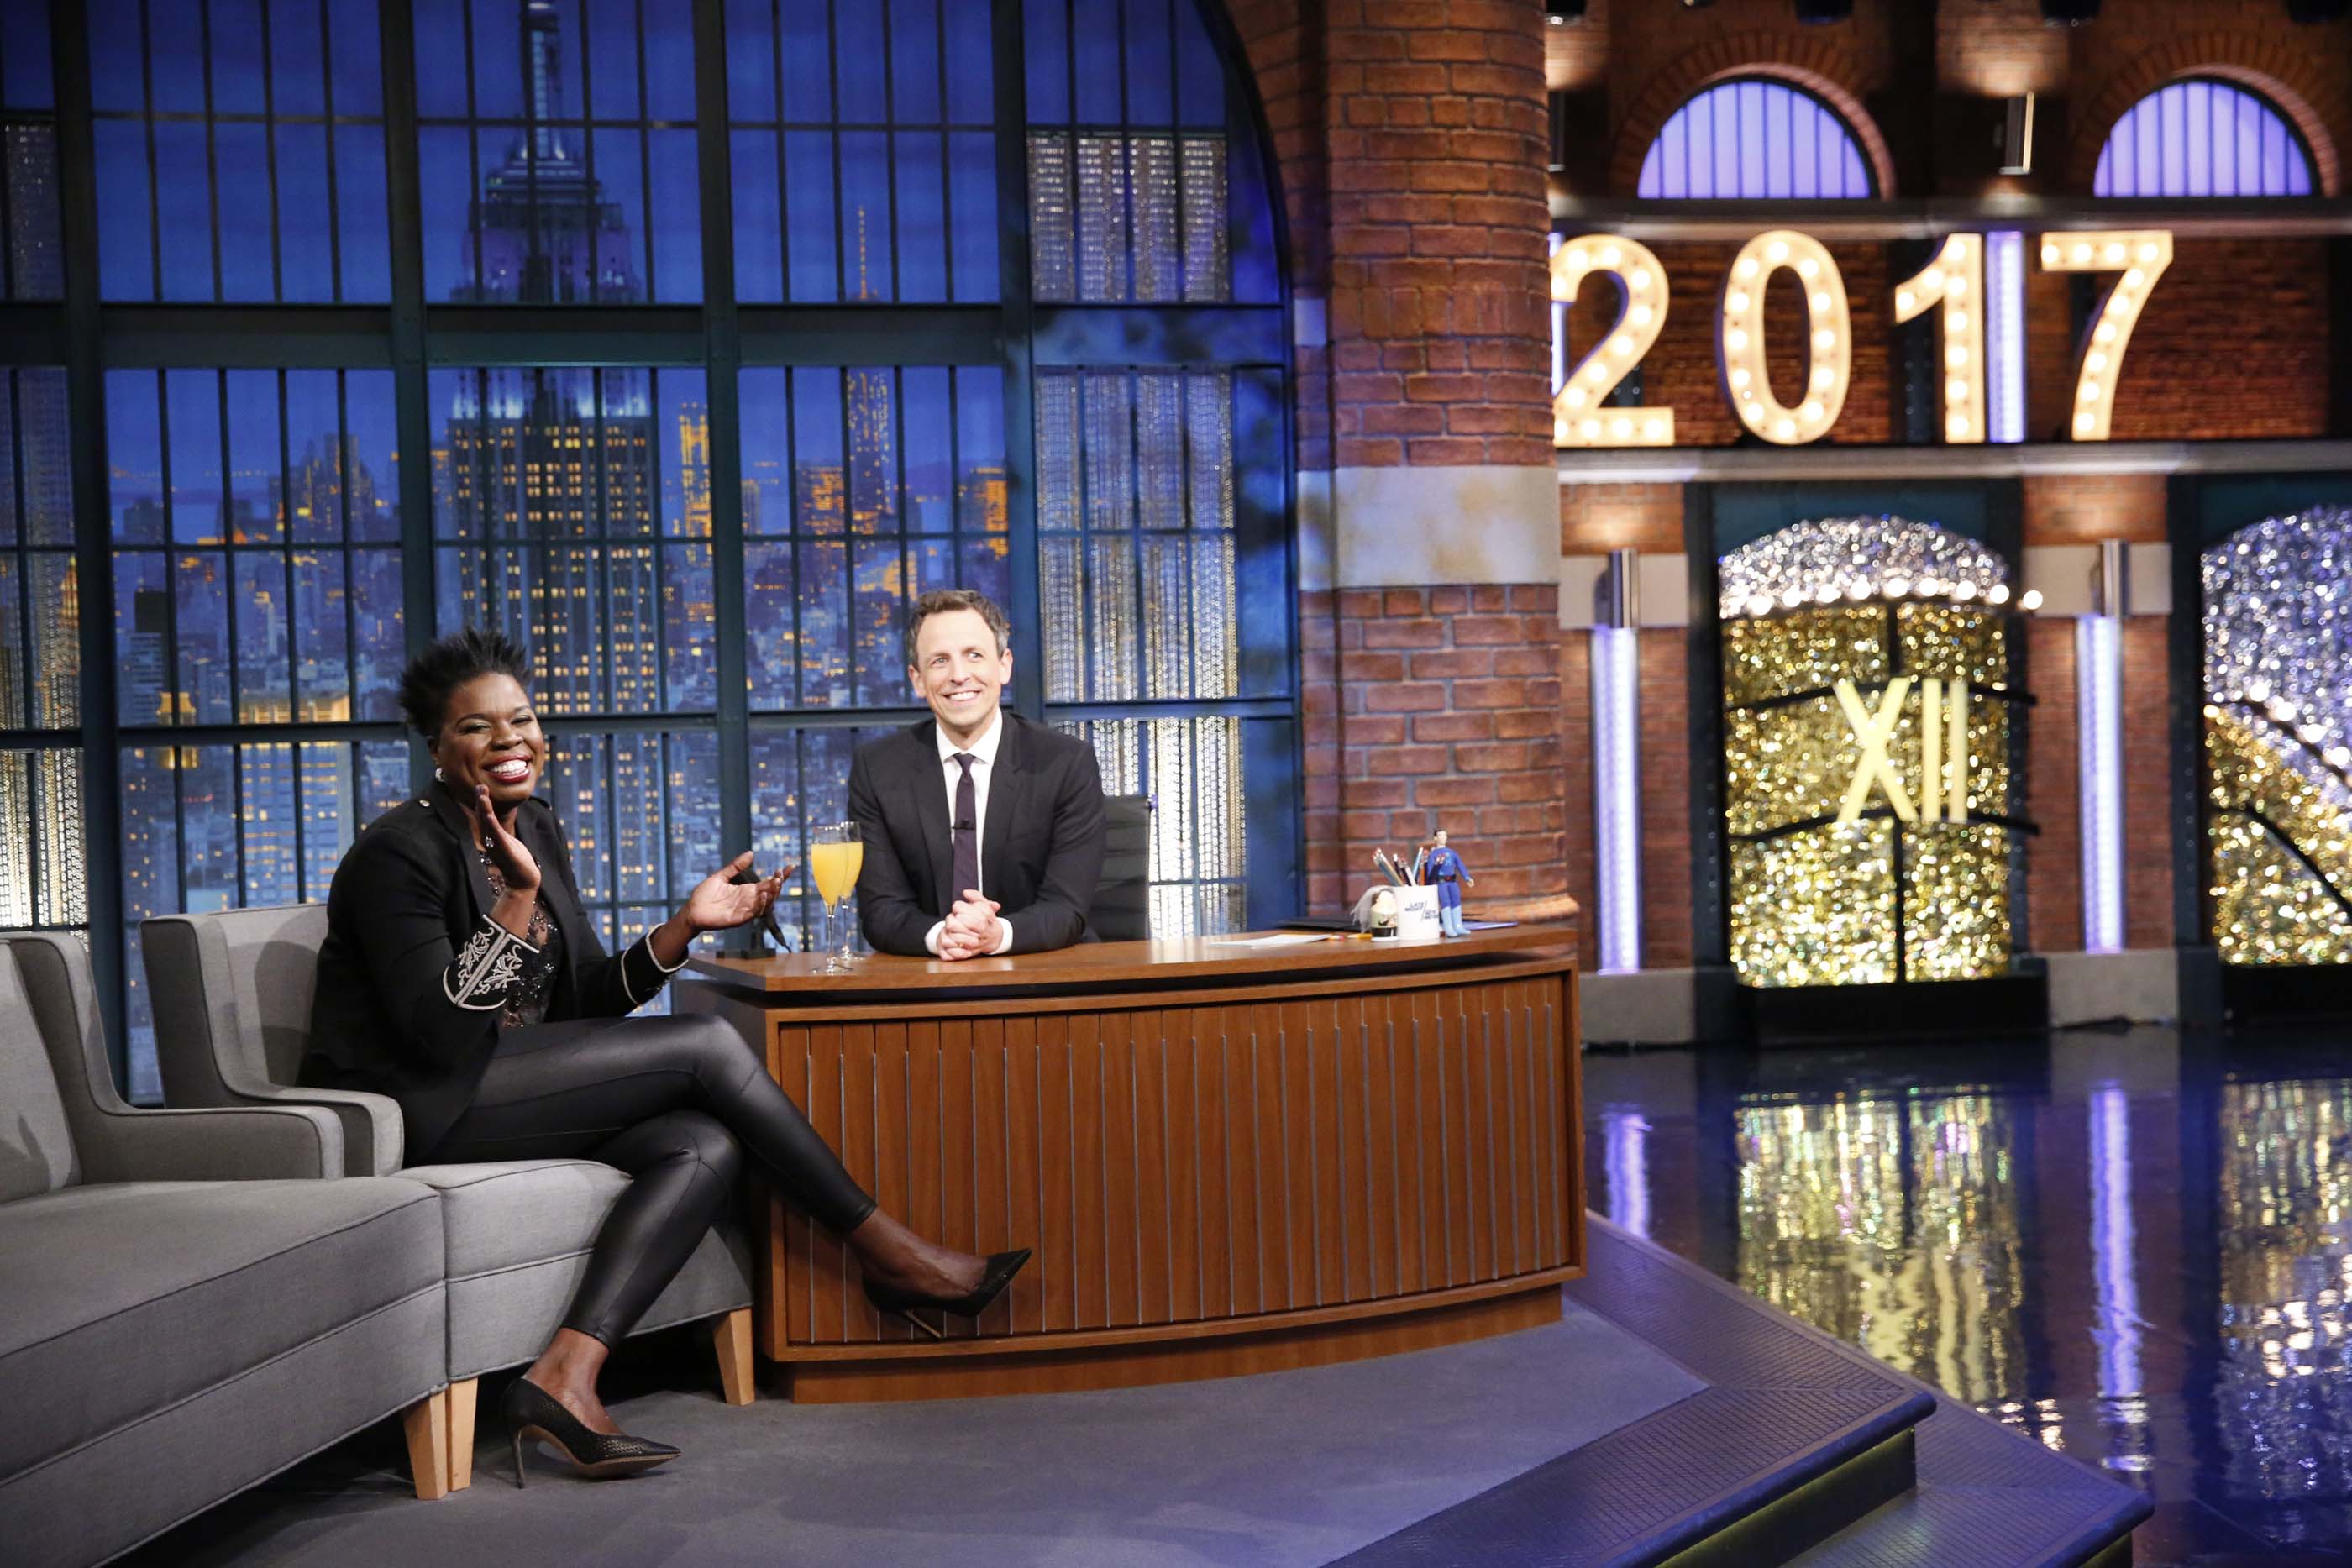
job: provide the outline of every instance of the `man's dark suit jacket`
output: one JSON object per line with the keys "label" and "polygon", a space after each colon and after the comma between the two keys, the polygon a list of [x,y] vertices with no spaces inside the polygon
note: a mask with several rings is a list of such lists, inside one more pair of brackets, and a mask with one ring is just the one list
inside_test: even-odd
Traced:
{"label": "man's dark suit jacket", "polygon": [[[499,1039],[499,1016],[514,988],[544,956],[488,917],[495,900],[472,844],[470,822],[446,788],[436,783],[364,828],[334,873],[328,901],[330,928],[319,962],[308,1052],[298,1075],[303,1085],[362,1090],[390,1095],[401,1104],[407,1163],[424,1157],[469,1103]],[[617,958],[607,955],[580,897],[563,835],[551,808],[534,798],[518,808],[514,831],[541,868],[541,896],[561,937],[561,964],[548,996],[547,1020],[622,1017],[651,999],[668,978],[642,937]]]}
{"label": "man's dark suit jacket", "polygon": [[[982,890],[1013,927],[1013,952],[1062,948],[1084,938],[1104,854],[1105,809],[1097,758],[1090,745],[1007,712],[991,777],[980,861]],[[925,936],[963,891],[953,887],[950,809],[933,720],[928,719],[861,746],[853,758],[848,793],[850,817],[859,824],[866,847],[857,889],[861,923],[868,941],[880,952],[926,956]]]}

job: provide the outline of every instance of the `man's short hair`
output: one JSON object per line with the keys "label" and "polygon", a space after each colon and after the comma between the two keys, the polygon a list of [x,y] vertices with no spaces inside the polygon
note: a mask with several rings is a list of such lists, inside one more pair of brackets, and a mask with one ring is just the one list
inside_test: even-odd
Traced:
{"label": "man's short hair", "polygon": [[920,624],[932,615],[959,611],[971,611],[979,613],[994,635],[1000,656],[1009,648],[1010,622],[1003,611],[985,595],[970,589],[959,588],[931,591],[919,595],[909,607],[904,632],[904,648],[906,664],[911,668],[917,664],[917,642]]}

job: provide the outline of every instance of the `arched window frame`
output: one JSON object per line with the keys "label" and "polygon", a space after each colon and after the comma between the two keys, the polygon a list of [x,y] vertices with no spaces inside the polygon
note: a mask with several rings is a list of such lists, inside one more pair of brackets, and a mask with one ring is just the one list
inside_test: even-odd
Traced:
{"label": "arched window frame", "polygon": [[[2320,193],[2319,164],[2310,142],[2281,104],[2252,84],[2218,74],[2195,73],[2163,83],[2127,107],[2103,138],[2093,173],[2094,196],[2188,199],[2309,196]],[[2242,137],[2243,108],[2252,108],[2263,149],[2257,152],[2256,188],[2244,189],[2244,150],[2230,169],[2229,190],[2216,190],[2223,166],[2212,155],[2212,96],[2231,102]],[[2179,190],[2162,188],[2172,184],[2166,106],[2181,104],[2185,122],[2191,95],[2201,89],[2208,93],[2206,161],[2201,170],[2190,164],[2195,147],[2180,147]],[[2275,187],[2259,162],[2266,158],[2274,131],[2277,148],[2289,157]],[[2142,167],[2152,154],[2158,165],[2158,188],[2149,189],[2141,178]],[[2134,189],[2116,190],[2126,158],[2127,154]]]}
{"label": "arched window frame", "polygon": [[[1784,77],[1759,72],[1734,76],[1706,85],[1678,106],[1661,126],[1643,154],[1634,193],[1643,199],[1866,200],[1880,196],[1878,175],[1861,133],[1846,116],[1823,95]],[[1738,118],[1745,120],[1752,102],[1763,134],[1759,143],[1740,133],[1727,143],[1719,129],[1721,104],[1737,101]],[[1807,132],[1815,137],[1811,191],[1799,190],[1799,108],[1811,111]],[[1703,110],[1715,161],[1704,183],[1696,178],[1696,141],[1691,127]],[[1683,157],[1679,189],[1665,165],[1678,145]],[[1823,147],[1836,150],[1835,181],[1823,165]],[[1776,152],[1788,160],[1783,176],[1775,181]],[[1825,142],[1818,134],[1823,127],[1835,129],[1836,141]],[[1739,189],[1724,190],[1726,173]]]}

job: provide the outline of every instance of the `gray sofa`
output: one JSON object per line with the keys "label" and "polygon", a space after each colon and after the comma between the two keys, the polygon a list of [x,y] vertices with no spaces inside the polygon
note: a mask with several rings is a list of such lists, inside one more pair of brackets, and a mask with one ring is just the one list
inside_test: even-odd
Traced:
{"label": "gray sofa", "polygon": [[[160,917],[142,925],[142,949],[156,1019],[156,1041],[167,1102],[184,1106],[294,1105],[331,1112],[338,1123],[343,1171],[353,1177],[397,1175],[437,1191],[444,1209],[452,1490],[469,1481],[477,1378],[534,1360],[558,1325],[605,1214],[629,1180],[612,1166],[578,1159],[404,1166],[400,1107],[387,1096],[292,1086],[307,1042],[317,957],[328,928],[324,905],[312,904]],[[724,1398],[740,1406],[754,1397],[751,1324],[751,1262],[744,1228],[731,1219],[709,1232],[635,1332],[712,1318]]]}
{"label": "gray sofa", "polygon": [[402,1179],[320,1180],[341,1172],[341,1130],[331,1113],[302,1106],[163,1111],[130,1108],[113,1090],[84,949],[70,936],[0,936],[0,1550],[13,1568],[100,1563],[394,1412],[404,1411],[420,1494],[437,1497],[446,1485],[446,1378],[443,1204],[431,1189]]}

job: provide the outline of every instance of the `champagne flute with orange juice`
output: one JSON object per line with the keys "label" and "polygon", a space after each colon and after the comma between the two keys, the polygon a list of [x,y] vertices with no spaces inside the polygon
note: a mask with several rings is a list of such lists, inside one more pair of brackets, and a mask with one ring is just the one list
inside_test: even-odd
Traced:
{"label": "champagne flute with orange juice", "polygon": [[856,960],[851,933],[843,915],[843,905],[855,889],[862,868],[863,844],[858,825],[852,821],[818,825],[813,831],[808,860],[814,883],[835,929],[835,939],[824,970],[827,974],[847,972]]}

